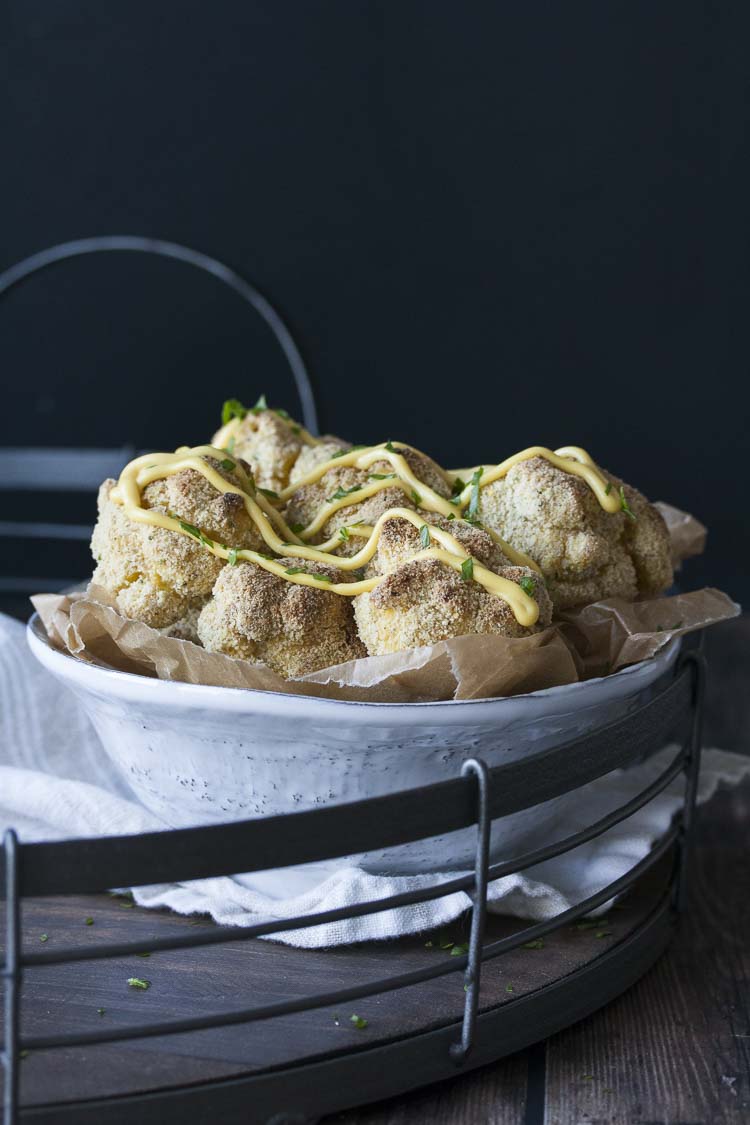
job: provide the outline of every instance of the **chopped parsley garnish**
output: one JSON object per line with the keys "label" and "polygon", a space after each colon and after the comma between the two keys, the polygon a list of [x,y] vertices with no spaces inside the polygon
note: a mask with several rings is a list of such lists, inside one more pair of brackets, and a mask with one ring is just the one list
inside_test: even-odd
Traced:
{"label": "chopped parsley garnish", "polygon": [[481,466],[473,473],[470,484],[471,489],[470,494],[470,501],[467,513],[468,517],[475,517],[478,510],[479,502],[479,493],[480,481],[485,468]]}
{"label": "chopped parsley garnish", "polygon": [[361,444],[357,444],[336,451],[332,454],[330,459],[336,459],[358,450],[368,448],[367,446]]}
{"label": "chopped parsley garnish", "polygon": [[422,505],[422,500],[420,495],[417,491],[412,489],[410,494],[411,498],[418,508]]}
{"label": "chopped parsley garnish", "polygon": [[271,489],[261,488],[259,486],[258,491],[267,498],[273,500],[279,500],[279,494],[275,491]]}
{"label": "chopped parsley garnish", "polygon": [[424,524],[420,529],[419,535],[421,546],[426,550],[430,548],[431,542],[431,537],[428,525]]}
{"label": "chopped parsley garnish", "polygon": [[304,569],[300,567],[290,567],[285,570],[286,575],[293,576],[302,573],[307,573]]}
{"label": "chopped parsley garnish", "polygon": [[242,420],[249,413],[248,409],[238,399],[229,399],[224,402],[222,409],[222,425],[225,425],[235,418]]}
{"label": "chopped parsley garnish", "polygon": [[461,565],[461,575],[463,580],[468,582],[473,579],[474,561],[471,557],[463,561]]}
{"label": "chopped parsley garnish", "polygon": [[236,566],[238,562],[238,550],[233,548],[228,551],[228,555],[227,560],[230,566]]}
{"label": "chopped parsley garnish", "polygon": [[630,518],[635,521],[637,518],[629,506],[622,484],[619,489],[621,504],[621,510]]}
{"label": "chopped parsley garnish", "polygon": [[385,449],[390,452],[397,452],[391,440],[390,440],[385,443]]}
{"label": "chopped parsley garnish", "polygon": [[301,523],[295,523],[288,526],[293,534],[297,535],[303,531],[305,527],[305,525]]}
{"label": "chopped parsley garnish", "polygon": [[213,547],[214,545],[213,541],[204,535],[204,534],[200,529],[178,517],[179,524],[183,531],[184,531],[195,538],[203,545],[209,547]]}
{"label": "chopped parsley garnish", "polygon": [[425,948],[429,949],[433,948],[433,942],[430,940],[425,943]]}
{"label": "chopped parsley garnish", "polygon": [[347,489],[345,489],[339,486],[335,492],[327,499],[330,501],[342,499],[354,493],[361,491],[363,486],[360,484],[356,484]]}
{"label": "chopped parsley garnish", "polygon": [[220,462],[220,467],[227,471],[233,471],[236,467],[236,463],[227,457]]}
{"label": "chopped parsley garnish", "polygon": [[611,491],[612,487],[612,483],[608,481],[605,488],[605,495],[609,495]]}
{"label": "chopped parsley garnish", "polygon": [[268,406],[265,394],[261,394],[258,399],[255,405],[251,408],[249,412],[254,414],[258,414],[264,411],[268,410]]}
{"label": "chopped parsley garnish", "polygon": [[528,576],[525,576],[520,579],[519,584],[521,588],[529,597],[533,597],[536,587],[534,579]]}
{"label": "chopped parsley garnish", "polygon": [[102,1007],[98,1008],[97,1009],[97,1013],[100,1017],[104,1015],[106,1011],[106,1009]]}
{"label": "chopped parsley garnish", "polygon": [[325,574],[312,574],[311,577],[318,581],[328,583],[332,583],[334,579],[330,576]]}
{"label": "chopped parsley garnish", "polygon": [[392,479],[396,477],[396,473],[384,474],[380,474],[374,473],[368,475],[368,479],[373,480],[383,480]]}
{"label": "chopped parsley garnish", "polygon": [[453,482],[452,489],[452,495],[451,499],[454,500],[462,493],[465,487],[465,482],[460,478],[456,477]]}
{"label": "chopped parsley garnish", "polygon": [[600,930],[596,932],[595,937],[598,939],[602,939],[613,935],[611,930]]}
{"label": "chopped parsley garnish", "polygon": [[48,936],[46,933],[42,933],[39,938],[40,942],[45,943],[48,941]]}
{"label": "chopped parsley garnish", "polygon": [[94,918],[89,916],[85,918],[85,923],[83,923],[87,926],[91,926],[94,925]]}
{"label": "chopped parsley garnish", "polygon": [[233,455],[235,443],[235,436],[231,435],[227,443],[226,452]]}
{"label": "chopped parsley garnish", "polygon": [[509,993],[513,993],[514,989],[512,985],[507,985],[505,990]]}
{"label": "chopped parsley garnish", "polygon": [[479,528],[483,527],[482,521],[478,517],[474,515],[469,514],[465,514],[462,518],[467,523],[474,527],[478,527]]}
{"label": "chopped parsley garnish", "polygon": [[450,956],[460,956],[468,953],[469,949],[469,943],[466,942],[454,944],[450,952]]}
{"label": "chopped parsley garnish", "polygon": [[339,529],[339,537],[344,541],[348,541],[350,538],[350,533],[347,527],[344,526]]}
{"label": "chopped parsley garnish", "polygon": [[359,1030],[366,1028],[368,1025],[368,1021],[364,1018],[353,1013],[350,1017],[350,1022]]}
{"label": "chopped parsley garnish", "polygon": [[275,414],[287,422],[290,418],[289,412],[282,408],[278,408],[274,410]]}
{"label": "chopped parsley garnish", "polygon": [[454,520],[457,518],[456,517],[455,513],[450,513],[447,518],[450,522],[450,520]]}
{"label": "chopped parsley garnish", "polygon": [[544,948],[544,938],[538,938],[524,944],[523,947],[524,949],[537,950]]}
{"label": "chopped parsley garnish", "polygon": [[137,956],[141,958],[150,958],[151,954],[151,953],[147,951],[142,951],[144,952],[137,952],[136,955]]}
{"label": "chopped parsley garnish", "polygon": [[129,977],[127,981],[128,986],[134,989],[143,990],[147,990],[150,986],[151,982],[137,977]]}

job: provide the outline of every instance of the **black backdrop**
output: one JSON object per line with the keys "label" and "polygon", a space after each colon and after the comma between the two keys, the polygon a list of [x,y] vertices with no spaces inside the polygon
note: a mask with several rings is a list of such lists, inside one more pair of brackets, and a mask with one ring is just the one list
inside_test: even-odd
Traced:
{"label": "black backdrop", "polygon": [[[79,0],[10,0],[6,10],[2,199],[1,267],[51,243],[93,234],[136,232],[188,243],[230,263],[262,288],[284,313],[311,367],[326,427],[360,441],[402,437],[451,465],[498,457],[532,443],[581,445],[651,495],[693,510],[711,526],[710,552],[690,576],[747,596],[747,505],[743,503],[747,422],[748,176],[744,157],[750,5],[730,2],[457,3],[453,0],[219,0],[105,5]],[[289,375],[267,328],[217,283],[174,263],[123,255],[82,260],[52,269],[0,300],[4,407],[0,414],[0,444],[166,447],[207,439],[224,396],[252,399],[263,389],[276,403],[295,408]]]}

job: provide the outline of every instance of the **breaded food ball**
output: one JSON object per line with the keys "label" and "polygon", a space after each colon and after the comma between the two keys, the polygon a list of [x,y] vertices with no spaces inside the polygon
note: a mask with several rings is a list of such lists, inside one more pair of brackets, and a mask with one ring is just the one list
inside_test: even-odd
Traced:
{"label": "breaded food ball", "polygon": [[671,585],[672,573],[669,536],[663,518],[641,493],[610,474],[604,473],[617,493],[621,487],[632,517],[625,511],[606,513],[585,481],[552,465],[545,458],[537,457],[515,464],[506,477],[481,488],[478,514],[483,522],[536,562],[543,571],[556,610],[618,596],[631,600],[639,594],[654,595]]}
{"label": "breaded food ball", "polygon": [[540,607],[539,621],[532,627],[520,626],[506,600],[489,592],[475,580],[465,580],[461,574],[434,558],[407,561],[385,576],[371,592],[354,598],[354,611],[359,633],[370,655],[380,655],[436,643],[441,640],[471,634],[497,634],[509,637],[522,637],[539,631],[550,623],[552,610],[550,599],[540,578],[527,568],[508,565],[497,571],[504,577],[519,584],[523,578],[534,583],[532,595]]}
{"label": "breaded food ball", "polygon": [[[420,529],[404,518],[394,518],[386,521],[382,527],[376,553],[367,568],[367,576],[390,573],[414,556],[425,549],[420,536]],[[499,573],[502,569],[512,565],[500,547],[486,531],[461,519],[451,520],[431,512],[424,515],[425,524],[437,527],[451,534],[471,556],[489,569]],[[431,541],[436,546],[441,545]]]}
{"label": "breaded food ball", "polygon": [[[370,483],[379,476],[388,477],[394,472],[388,460],[376,462],[365,471],[349,466],[333,466],[318,482],[301,486],[289,499],[285,512],[287,525],[306,527],[312,522],[321,507],[339,490],[346,492]],[[373,524],[389,508],[402,507],[417,510],[419,497],[412,495],[410,490],[405,491],[394,476],[392,484],[358,504],[347,505],[337,510],[312,539],[312,543],[323,543],[346,525],[358,522]],[[439,466],[423,453],[409,449],[399,449],[415,476],[441,496],[450,499],[451,491]],[[361,546],[363,541],[355,539],[342,544],[341,554],[354,554]]]}
{"label": "breaded food ball", "polygon": [[[213,555],[195,537],[130,519],[122,506],[109,498],[116,481],[108,480],[101,485],[98,498],[99,517],[93,533],[91,548],[97,564],[92,580],[114,595],[117,607],[122,614],[160,630],[184,621],[186,634],[190,634],[195,611],[202,607],[224,565],[223,560]],[[195,469],[186,469],[150,484],[143,490],[143,507],[177,517],[215,542],[237,548],[263,550],[262,540],[239,495],[220,492]],[[228,471],[212,458],[205,459],[226,481],[242,487],[243,483],[234,471]]]}
{"label": "breaded food ball", "polygon": [[[283,412],[265,408],[260,410],[251,410],[239,422],[234,432],[234,442],[231,453],[251,463],[256,483],[261,487],[278,492],[286,488],[297,463],[302,457],[301,470],[296,479],[317,465],[329,459],[338,449],[347,447],[347,443],[331,436],[326,436],[319,445],[309,445],[303,436],[301,426]],[[223,439],[221,430],[214,435],[213,443]]]}
{"label": "breaded food ball", "polygon": [[313,445],[304,444],[289,474],[288,485],[295,484],[312,471],[333,458],[339,453],[351,448],[351,444],[332,435],[326,435]]}
{"label": "breaded food ball", "polygon": [[[224,568],[217,579],[211,599],[200,614],[197,629],[201,641],[206,649],[264,664],[286,678],[295,677],[366,655],[366,650],[357,635],[350,598],[331,592],[321,582],[321,588],[297,584],[277,576],[254,563],[243,562]],[[335,583],[350,580],[334,567],[292,558],[279,558],[278,563],[290,568],[301,567],[308,573],[322,575]]]}

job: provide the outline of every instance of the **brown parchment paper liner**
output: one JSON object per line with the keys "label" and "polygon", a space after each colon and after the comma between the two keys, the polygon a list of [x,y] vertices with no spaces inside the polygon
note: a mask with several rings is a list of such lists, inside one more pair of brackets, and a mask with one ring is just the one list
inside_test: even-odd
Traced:
{"label": "brown parchment paper liner", "polygon": [[[165,636],[142,623],[121,616],[108,592],[91,584],[87,590],[62,595],[42,594],[31,598],[53,644],[80,659],[111,668],[181,682],[371,702],[419,702],[452,699],[476,699],[521,694],[604,674],[653,655],[673,637],[736,616],[741,608],[719,590],[707,589],[632,603],[614,598],[564,613],[553,626],[534,636],[513,639],[497,636],[465,636],[390,655],[369,657],[331,667],[295,680],[286,680],[268,668],[218,653],[211,653],[190,642]],[[700,550],[706,530],[688,515],[671,508],[668,522],[673,538],[673,552],[677,561]]]}

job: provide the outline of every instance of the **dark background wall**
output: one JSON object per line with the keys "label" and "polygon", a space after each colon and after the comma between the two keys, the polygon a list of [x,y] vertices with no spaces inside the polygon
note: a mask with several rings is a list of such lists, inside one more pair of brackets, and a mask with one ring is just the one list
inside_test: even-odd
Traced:
{"label": "dark background wall", "polygon": [[[710,550],[689,576],[748,598],[748,520],[744,492],[748,413],[748,180],[746,160],[748,4],[728,2],[457,3],[453,0],[224,0],[126,4],[11,0],[7,8],[0,268],[48,244],[86,235],[138,232],[187,243],[225,260],[261,287],[285,314],[313,372],[325,426],[357,441],[405,438],[450,465],[500,457],[531,443],[579,444],[651,495],[692,510],[711,526]],[[207,439],[225,396],[254,400],[259,392],[295,410],[290,378],[271,336],[237,299],[213,281],[176,264],[122,255],[78,261],[46,272],[0,300],[3,396],[0,444],[168,447]],[[74,518],[92,518],[88,498]]]}

